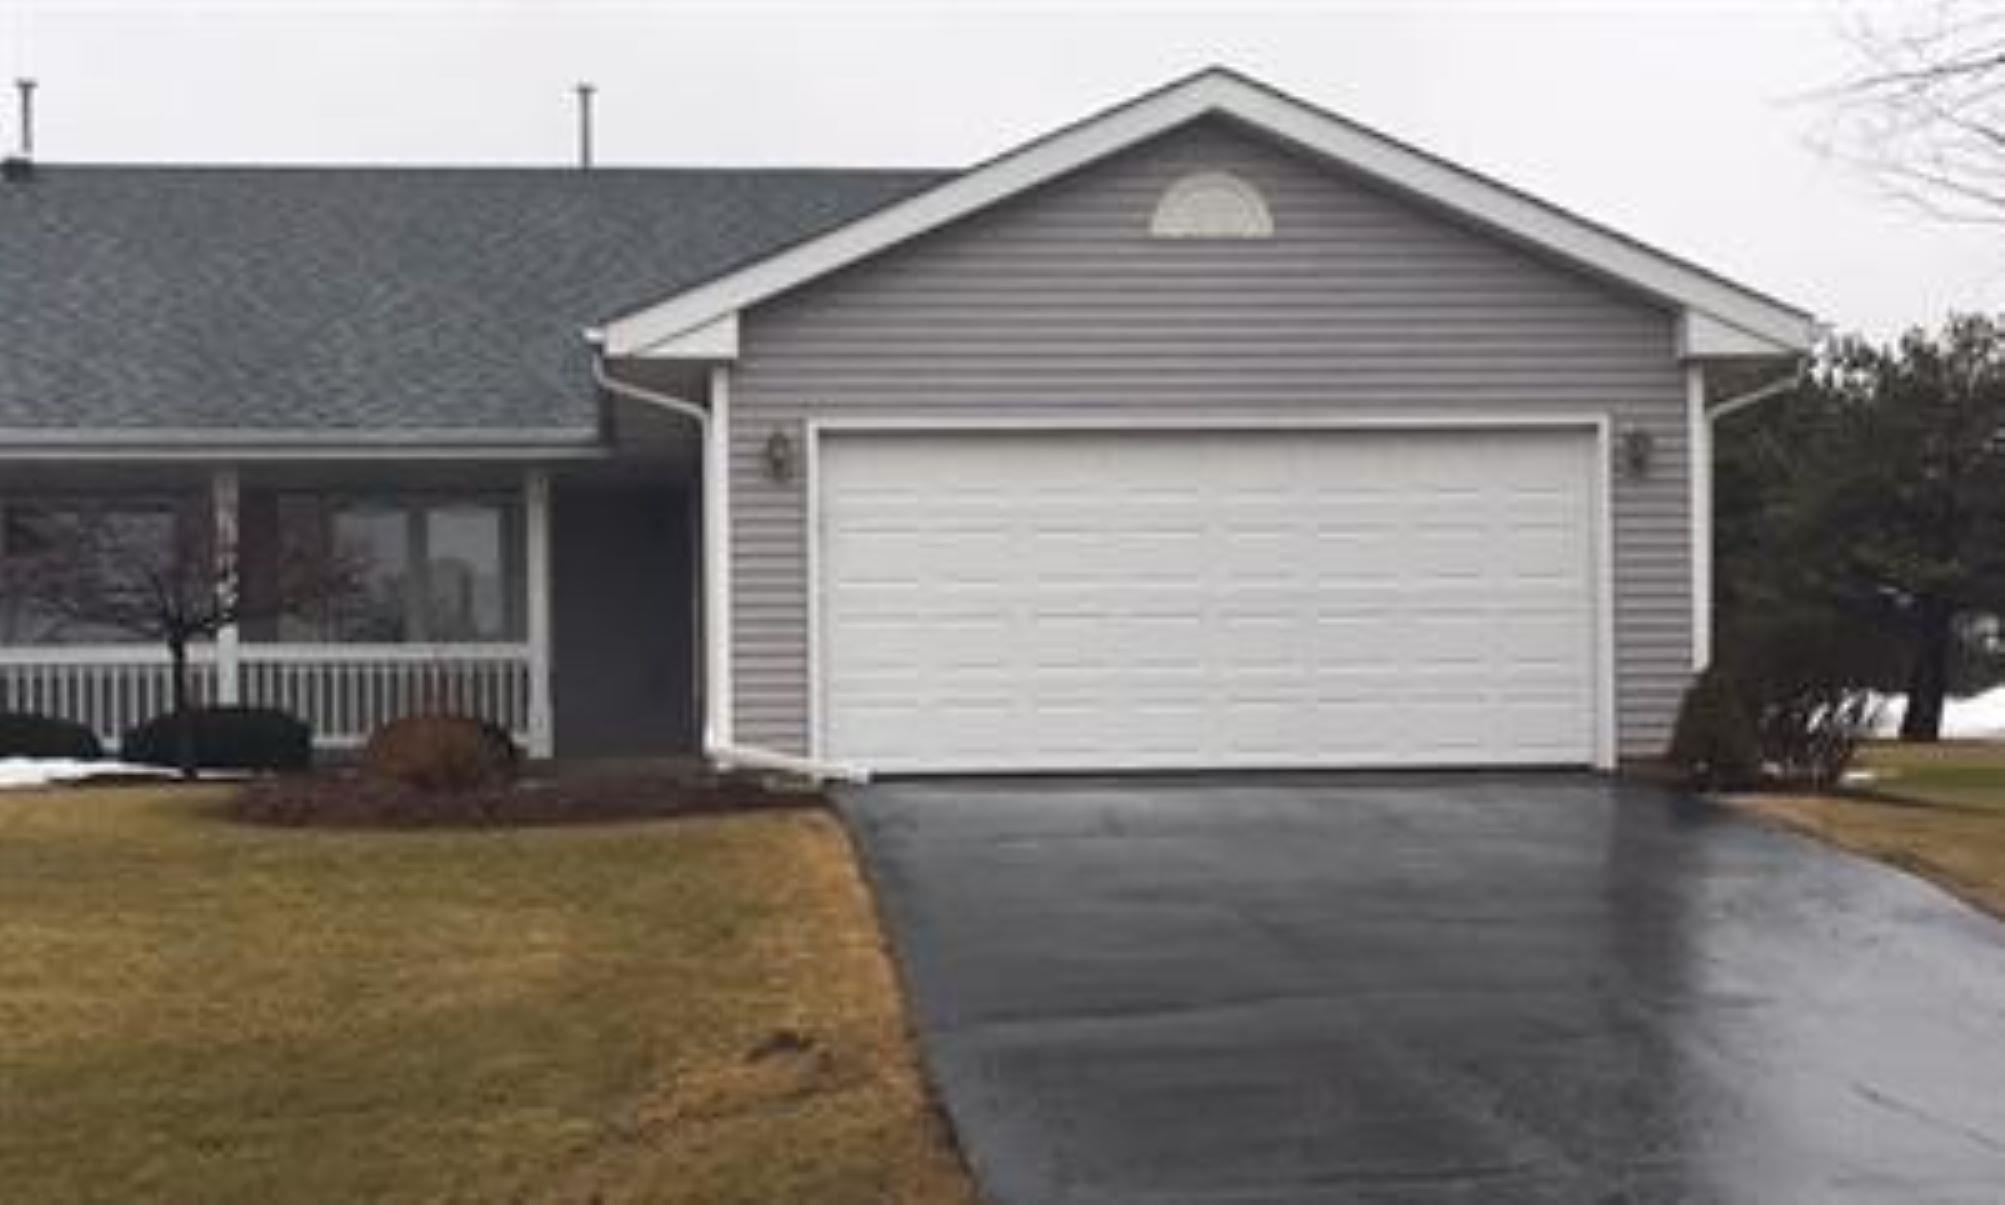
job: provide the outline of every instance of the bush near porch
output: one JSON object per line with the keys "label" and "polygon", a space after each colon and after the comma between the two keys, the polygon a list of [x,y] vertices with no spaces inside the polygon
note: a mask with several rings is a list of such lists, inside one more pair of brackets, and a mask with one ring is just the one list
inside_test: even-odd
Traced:
{"label": "bush near porch", "polygon": [[298,771],[307,769],[313,762],[313,732],[305,720],[273,708],[215,705],[165,713],[142,723],[123,735],[120,744],[120,759],[142,764],[184,768],[189,770]]}
{"label": "bush near porch", "polygon": [[19,1200],[966,1201],[970,1190],[920,1086],[869,902],[838,827],[824,812],[800,811],[656,823],[472,832],[304,832],[232,824],[217,817],[231,791],[211,786],[0,794],[0,1185]]}
{"label": "bush near porch", "polygon": [[104,751],[95,733],[86,726],[63,719],[33,713],[0,712],[0,758],[64,759],[94,762],[103,758]]}

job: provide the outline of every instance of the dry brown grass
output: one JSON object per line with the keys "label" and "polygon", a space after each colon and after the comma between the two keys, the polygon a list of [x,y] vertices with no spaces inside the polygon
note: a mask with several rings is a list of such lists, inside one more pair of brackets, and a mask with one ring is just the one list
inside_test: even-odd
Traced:
{"label": "dry brown grass", "polygon": [[1874,857],[1932,880],[1975,906],[2005,919],[2005,810],[1933,805],[1850,797],[1780,796],[1739,796],[1730,801],[1762,818],[1818,837],[1847,850]]}
{"label": "dry brown grass", "polygon": [[217,818],[226,795],[216,788],[128,788],[0,795],[0,1183],[11,1200],[961,1202],[972,1193],[920,1083],[870,902],[840,828],[825,813],[795,812],[650,823],[478,832],[332,832],[254,828]]}

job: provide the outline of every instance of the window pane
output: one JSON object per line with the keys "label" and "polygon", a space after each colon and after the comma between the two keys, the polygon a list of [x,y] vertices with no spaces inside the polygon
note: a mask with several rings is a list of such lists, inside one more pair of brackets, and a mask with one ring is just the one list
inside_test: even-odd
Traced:
{"label": "window pane", "polygon": [[482,503],[433,504],[425,511],[428,591],[427,638],[433,641],[497,640],[508,636],[509,614],[503,515],[499,506]]}
{"label": "window pane", "polygon": [[177,590],[201,589],[212,580],[201,568],[179,564],[175,558],[192,554],[191,547],[176,539],[176,512],[170,501],[141,498],[79,498],[59,501],[13,500],[0,504],[0,643],[27,645],[147,642],[155,616],[141,601],[150,597],[157,582],[167,581]]}
{"label": "window pane", "polygon": [[333,552],[355,568],[356,588],[333,601],[330,608],[334,638],[346,642],[402,642],[410,637],[406,611],[409,589],[411,557],[408,522],[404,508],[393,504],[340,503],[332,513],[330,527]]}
{"label": "window pane", "polygon": [[49,594],[59,587],[52,576],[69,568],[55,563],[62,542],[61,517],[49,506],[25,502],[0,503],[0,643],[22,645],[58,643],[62,638],[62,619],[51,610]]}
{"label": "window pane", "polygon": [[39,557],[51,553],[62,544],[61,534],[57,529],[62,521],[57,509],[47,504],[17,502],[7,504],[0,514],[0,524],[4,524],[4,535],[0,535],[0,546],[11,561]]}
{"label": "window pane", "polygon": [[[274,498],[267,521],[266,503],[253,494],[240,521],[240,535],[243,541],[245,599],[253,618],[245,633],[255,640],[267,639],[274,628],[278,641],[312,643],[332,639],[331,612],[341,600],[330,598],[287,598],[284,586],[287,565],[320,563],[328,554],[327,509],[319,495],[287,494]],[[264,617],[275,609],[277,615],[269,622]],[[276,529],[267,534],[266,521]]]}
{"label": "window pane", "polygon": [[184,543],[176,540],[176,515],[169,505],[142,503],[107,507],[87,522],[100,553],[118,560],[118,568],[129,574],[150,570],[169,575],[179,574],[194,580],[214,580],[208,567],[191,563],[205,551],[194,538]]}
{"label": "window pane", "polygon": [[264,600],[248,612],[254,618],[272,615],[270,600],[283,600],[284,612],[245,633],[251,637],[305,643],[325,641],[403,643],[518,639],[522,613],[519,557],[511,544],[518,526],[509,502],[502,498],[459,498],[389,493],[372,497],[287,492],[246,498],[240,532],[246,557],[244,580],[247,601]]}

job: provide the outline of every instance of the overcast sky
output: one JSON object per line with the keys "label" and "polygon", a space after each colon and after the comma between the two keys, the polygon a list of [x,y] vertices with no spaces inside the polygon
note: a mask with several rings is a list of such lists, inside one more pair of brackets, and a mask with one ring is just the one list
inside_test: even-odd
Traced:
{"label": "overcast sky", "polygon": [[[1838,326],[1886,336],[1959,307],[2005,311],[2005,227],[1952,226],[1908,210],[1816,147],[1831,107],[1814,95],[1857,68],[1846,30],[1900,7],[1860,0],[1659,0],[1156,3],[836,2],[361,0],[0,0],[0,70],[39,77],[39,151],[49,161],[563,163],[573,154],[570,84],[588,78],[600,85],[600,159],[613,164],[965,164],[1207,63],[1222,62],[1807,307]],[[11,102],[0,125],[13,143]]]}

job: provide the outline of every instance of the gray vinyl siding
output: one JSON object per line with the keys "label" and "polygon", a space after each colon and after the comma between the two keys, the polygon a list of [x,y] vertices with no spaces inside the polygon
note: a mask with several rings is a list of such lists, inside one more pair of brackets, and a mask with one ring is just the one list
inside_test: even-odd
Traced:
{"label": "gray vinyl siding", "polygon": [[[782,485],[765,474],[762,447],[776,429],[802,437],[805,418],[845,416],[1335,416],[1347,413],[1608,414],[1617,431],[1640,426],[1654,436],[1654,467],[1641,481],[1616,474],[1613,527],[1618,746],[1625,758],[1660,752],[1691,662],[1690,562],[1684,385],[1670,313],[1218,120],[1185,128],[751,310],[744,318],[742,359],[734,375],[732,476],[735,738],[796,752],[810,744],[805,473]],[[1149,238],[1148,220],[1161,191],[1186,171],[1232,170],[1264,192],[1277,228],[1272,240],[1180,241]]]}

